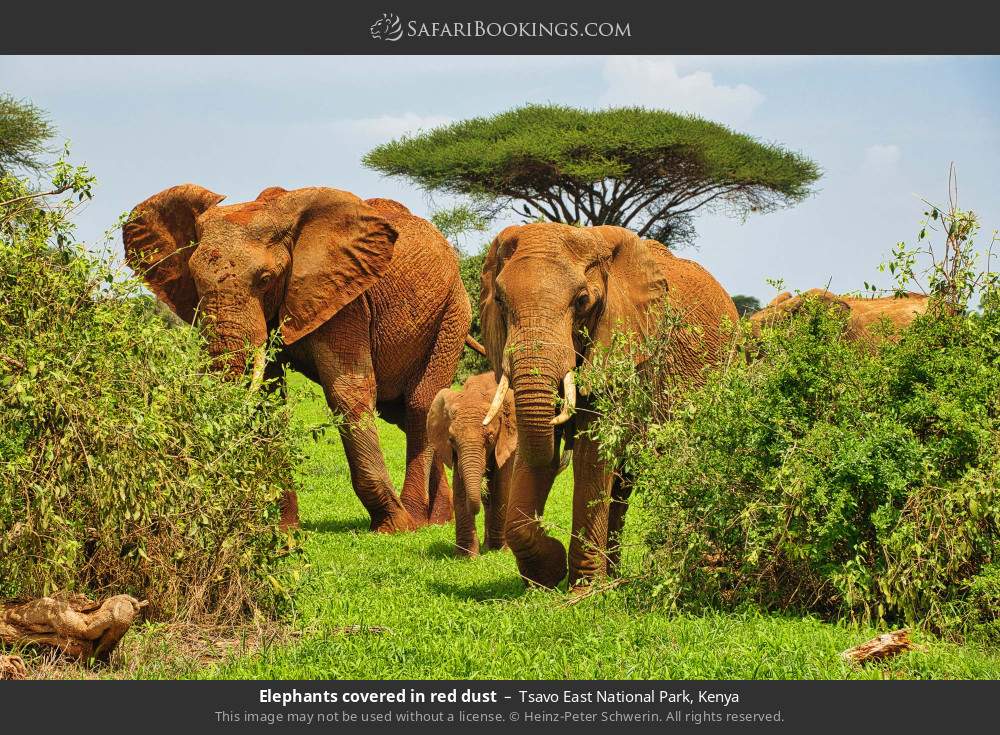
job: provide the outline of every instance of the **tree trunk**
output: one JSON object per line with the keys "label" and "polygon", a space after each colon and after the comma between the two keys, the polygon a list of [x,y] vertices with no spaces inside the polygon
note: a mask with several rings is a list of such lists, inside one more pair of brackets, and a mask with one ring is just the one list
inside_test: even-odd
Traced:
{"label": "tree trunk", "polygon": [[0,641],[8,645],[42,645],[53,646],[69,656],[85,660],[94,659],[106,659],[148,602],[141,602],[128,595],[116,595],[98,603],[78,594],[53,597],[44,597],[28,601],[0,602]]}

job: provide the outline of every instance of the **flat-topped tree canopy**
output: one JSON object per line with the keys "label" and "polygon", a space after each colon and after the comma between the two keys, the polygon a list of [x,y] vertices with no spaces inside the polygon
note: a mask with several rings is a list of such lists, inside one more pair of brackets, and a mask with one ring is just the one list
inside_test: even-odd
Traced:
{"label": "flat-topped tree canopy", "polygon": [[621,225],[669,244],[691,238],[691,213],[704,206],[722,206],[739,215],[791,205],[808,196],[820,173],[816,164],[804,156],[696,116],[635,107],[600,110],[586,110],[554,105],[529,105],[491,116],[469,119],[379,145],[363,158],[364,165],[385,174],[404,177],[428,191],[468,196],[491,205],[493,213],[509,205],[527,217],[570,223]]}

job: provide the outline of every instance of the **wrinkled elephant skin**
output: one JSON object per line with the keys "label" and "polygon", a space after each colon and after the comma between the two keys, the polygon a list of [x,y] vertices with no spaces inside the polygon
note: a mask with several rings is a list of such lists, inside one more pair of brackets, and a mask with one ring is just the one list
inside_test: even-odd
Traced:
{"label": "wrinkled elephant skin", "polygon": [[[460,390],[449,388],[441,390],[435,398],[428,416],[428,435],[437,453],[453,471],[453,481],[457,552],[461,555],[473,557],[478,555],[480,548],[476,527],[476,517],[481,507],[485,506],[485,551],[505,547],[504,527],[511,474],[516,450],[517,433],[512,395],[508,393],[493,417],[484,426],[484,421],[498,386],[493,374],[487,373],[469,377]],[[483,499],[480,492],[485,478],[488,493]]]}
{"label": "wrinkled elephant skin", "polygon": [[[441,463],[426,440],[426,415],[435,393],[450,384],[472,316],[453,249],[433,225],[411,214],[402,204],[384,199],[363,200],[348,192],[318,187],[287,191],[276,186],[265,190],[254,201],[220,207],[223,197],[195,184],[168,188],[137,205],[122,232],[127,261],[163,302],[185,321],[202,325],[216,366],[227,373],[242,374],[273,331],[280,331],[283,343],[276,363],[255,365],[255,376],[273,386],[287,364],[321,385],[331,408],[346,419],[340,431],[355,491],[370,515],[372,530],[386,532],[409,530],[429,522],[444,523],[451,518],[451,494]],[[375,410],[407,433],[406,472],[401,496],[397,495],[386,469],[374,421]],[[293,493],[282,501],[282,526],[295,525],[298,517]]]}
{"label": "wrinkled elephant skin", "polygon": [[780,293],[765,307],[750,317],[751,328],[754,336],[758,338],[763,327],[776,325],[798,312],[808,300],[820,301],[832,308],[843,310],[847,317],[844,335],[850,341],[874,345],[881,339],[880,331],[873,328],[880,324],[887,324],[892,330],[891,338],[898,338],[899,332],[928,310],[930,299],[926,296],[914,293],[877,298],[860,298],[848,296],[839,296],[824,289],[816,288],[794,296],[789,292]]}
{"label": "wrinkled elephant skin", "polygon": [[557,432],[577,397],[572,373],[586,358],[593,343],[609,346],[614,331],[650,336],[660,325],[656,305],[666,302],[695,329],[672,330],[670,358],[678,373],[697,383],[705,367],[718,361],[725,341],[725,322],[735,324],[739,319],[731,298],[709,273],[692,261],[678,258],[660,243],[644,240],[622,227],[575,227],[551,222],[508,227],[495,238],[485,258],[482,275],[481,318],[484,345],[498,380],[508,379],[514,398],[518,435],[518,451],[512,478],[506,523],[506,540],[517,559],[522,577],[532,584],[554,587],[568,574],[571,586],[617,571],[621,533],[631,485],[601,455],[586,430],[594,415],[588,411],[576,412],[572,535],[568,556],[562,544],[546,534],[539,521],[558,468]]}

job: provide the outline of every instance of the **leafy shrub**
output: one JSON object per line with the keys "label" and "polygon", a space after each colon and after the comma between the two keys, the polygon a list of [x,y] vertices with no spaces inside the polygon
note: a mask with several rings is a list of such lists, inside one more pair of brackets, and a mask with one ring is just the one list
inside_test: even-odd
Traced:
{"label": "leafy shrub", "polygon": [[845,315],[811,300],[796,318],[763,330],[758,347],[764,358],[751,361],[732,359],[699,387],[682,389],[656,376],[668,362],[656,359],[669,348],[669,335],[641,346],[652,358],[640,372],[633,369],[630,343],[621,336],[580,377],[590,387],[600,416],[593,431],[607,455],[624,459],[624,472],[634,478],[639,509],[630,530],[647,546],[644,592],[660,603],[680,607],[756,605],[867,621],[898,620],[951,630],[996,626],[995,613],[968,614],[999,598],[996,569],[1000,533],[1000,303],[990,289],[979,312],[967,313],[942,300],[895,340],[864,348],[844,339]]}
{"label": "leafy shrub", "polygon": [[[477,255],[461,255],[460,260],[460,274],[464,285],[469,295],[473,314],[469,333],[482,343],[479,307],[481,284],[480,277],[485,256],[488,248],[488,243]],[[487,358],[466,347],[461,356],[454,381],[458,384],[464,383],[465,379],[473,375],[491,370]]]}
{"label": "leafy shrub", "polygon": [[1000,645],[1000,561],[986,566],[968,582],[966,594],[952,607],[954,624],[963,628],[975,638],[993,646]]}
{"label": "leafy shrub", "polygon": [[[134,280],[121,280],[107,262],[72,246],[53,247],[54,225],[66,222],[42,207],[29,211],[0,210],[0,473],[0,596],[32,596],[73,589],[97,594],[126,593],[149,599],[156,617],[230,616],[251,611],[272,611],[281,601],[295,567],[281,562],[298,548],[298,535],[278,531],[278,497],[290,484],[299,439],[289,424],[289,409],[275,398],[248,392],[247,382],[225,381],[209,372],[209,359],[197,330],[170,328]],[[9,202],[16,183],[8,179],[0,200]]]}

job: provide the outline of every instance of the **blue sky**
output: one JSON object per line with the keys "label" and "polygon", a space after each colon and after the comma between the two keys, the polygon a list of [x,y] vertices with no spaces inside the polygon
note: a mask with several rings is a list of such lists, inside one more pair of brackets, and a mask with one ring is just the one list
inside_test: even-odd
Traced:
{"label": "blue sky", "polygon": [[531,102],[549,102],[588,107],[638,105],[697,113],[810,156],[824,169],[815,195],[797,207],[740,221],[716,213],[699,216],[697,248],[686,253],[708,267],[731,293],[748,293],[766,299],[774,293],[765,278],[783,278],[789,287],[804,289],[829,283],[835,291],[849,291],[877,278],[876,268],[896,242],[914,238],[923,209],[921,198],[944,201],[949,163],[957,166],[960,203],[980,213],[987,234],[1000,225],[1000,57],[513,57],[35,57],[0,57],[0,91],[27,98],[50,112],[61,137],[72,140],[74,161],[87,163],[100,181],[94,198],[78,215],[80,237],[96,244],[121,213],[160,189],[189,180],[226,195],[231,202],[249,199],[268,186],[328,185],[364,196],[390,196],[424,216],[447,200],[432,201],[405,182],[386,179],[361,167],[359,158],[374,145],[398,135]]}

